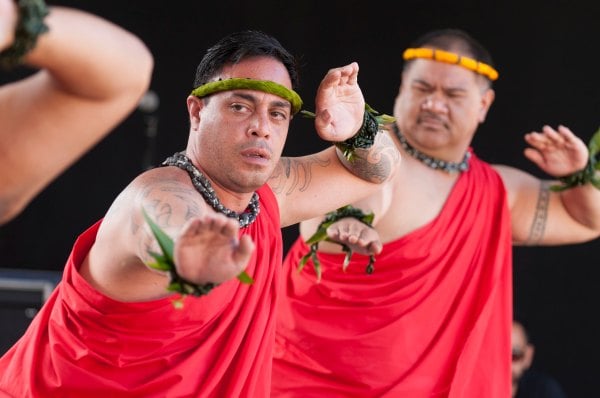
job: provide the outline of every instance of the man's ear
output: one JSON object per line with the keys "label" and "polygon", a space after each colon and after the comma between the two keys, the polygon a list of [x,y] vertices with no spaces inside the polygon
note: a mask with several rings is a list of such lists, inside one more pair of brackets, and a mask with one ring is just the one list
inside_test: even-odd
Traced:
{"label": "man's ear", "polygon": [[188,112],[191,128],[196,131],[198,125],[200,121],[200,112],[204,106],[204,101],[200,98],[193,96],[188,96],[187,100],[187,104]]}
{"label": "man's ear", "polygon": [[484,122],[488,112],[495,98],[495,92],[493,89],[489,88],[485,90],[486,91],[482,94],[481,101],[481,106],[479,116],[479,123],[483,123]]}

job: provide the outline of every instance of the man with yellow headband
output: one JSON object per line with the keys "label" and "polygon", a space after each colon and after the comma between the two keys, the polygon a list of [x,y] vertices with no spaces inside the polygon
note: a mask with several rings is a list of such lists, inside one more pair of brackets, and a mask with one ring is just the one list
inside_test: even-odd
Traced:
{"label": "man with yellow headband", "polygon": [[[0,360],[0,389],[15,397],[128,397],[248,397],[269,397],[275,321],[274,312],[281,284],[282,228],[364,197],[396,171],[400,156],[388,134],[379,132],[377,115],[367,109],[357,81],[358,65],[354,63],[328,71],[317,91],[315,128],[323,139],[343,145],[343,151],[333,146],[318,153],[296,158],[281,158],[292,117],[301,109],[302,102],[296,91],[298,75],[295,59],[276,39],[257,31],[244,31],[229,35],[209,49],[199,64],[193,90],[186,100],[190,127],[186,149],[170,157],[159,167],[146,171],[133,180],[116,199],[106,215],[78,238],[66,265],[63,279],[21,340]],[[155,235],[154,225],[165,235]],[[162,273],[154,268],[169,265]]]}
{"label": "man with yellow headband", "polygon": [[[478,158],[470,144],[479,125],[483,123],[494,98],[492,83],[499,76],[486,49],[461,30],[439,30],[422,36],[404,53],[405,63],[390,130],[403,157],[400,169],[391,182],[368,198],[353,202],[353,206],[372,216],[373,231],[362,216],[338,219],[336,212],[300,224],[300,234],[283,263],[286,283],[279,307],[273,377],[273,397],[402,397],[505,398],[511,395],[512,245],[550,245],[588,241],[600,236],[600,181],[595,156],[600,147],[600,134],[589,148],[566,127],[543,127],[542,131],[526,134],[526,156],[554,179],[562,176],[564,183],[544,181],[513,167],[489,164]],[[339,244],[322,241],[323,236],[340,243],[355,253],[348,264]]]}

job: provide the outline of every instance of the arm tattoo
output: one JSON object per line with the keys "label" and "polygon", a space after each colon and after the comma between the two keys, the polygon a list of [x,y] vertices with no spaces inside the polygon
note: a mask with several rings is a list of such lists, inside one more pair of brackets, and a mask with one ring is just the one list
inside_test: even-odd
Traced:
{"label": "arm tattoo", "polygon": [[[167,183],[147,187],[140,192],[142,198],[142,202],[146,202],[146,210],[155,223],[163,229],[167,229],[170,227],[177,227],[177,224],[184,222],[194,217],[201,215],[203,211],[196,201],[200,195],[195,191],[186,187],[182,187],[176,183]],[[157,251],[155,239],[148,229],[142,229],[138,222],[146,223],[138,216],[131,216],[132,228],[132,233],[135,235],[141,232],[142,234],[139,240],[139,249],[142,257],[145,261],[152,260],[148,254],[149,250]]]}
{"label": "arm tattoo", "polygon": [[536,245],[541,242],[545,231],[548,212],[550,193],[548,181],[542,181],[540,184],[540,188],[533,221],[531,227],[530,233],[526,243],[528,245]]}
{"label": "arm tattoo", "polygon": [[348,170],[357,176],[367,181],[377,183],[383,182],[389,177],[393,169],[399,162],[400,156],[395,148],[395,144],[387,134],[377,134],[374,145],[368,149],[355,149],[355,156],[352,161],[348,161],[338,149],[338,156],[340,160]]}
{"label": "arm tattoo", "polygon": [[317,155],[311,155],[306,157],[309,161],[300,162],[293,158],[282,157],[279,163],[269,179],[269,184],[274,193],[279,194],[285,191],[285,194],[288,195],[297,190],[302,192],[306,190],[312,179],[312,166],[317,165],[321,167],[328,167],[329,160],[321,158]]}

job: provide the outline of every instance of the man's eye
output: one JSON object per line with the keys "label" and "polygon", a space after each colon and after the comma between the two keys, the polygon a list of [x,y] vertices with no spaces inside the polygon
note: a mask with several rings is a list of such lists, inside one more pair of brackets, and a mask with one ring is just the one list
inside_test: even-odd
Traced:
{"label": "man's eye", "polygon": [[278,119],[282,119],[283,120],[287,119],[287,114],[284,112],[274,111],[270,114],[272,114],[272,116]]}
{"label": "man's eye", "polygon": [[230,108],[236,111],[242,111],[247,108],[245,105],[237,103],[235,103],[230,105]]}

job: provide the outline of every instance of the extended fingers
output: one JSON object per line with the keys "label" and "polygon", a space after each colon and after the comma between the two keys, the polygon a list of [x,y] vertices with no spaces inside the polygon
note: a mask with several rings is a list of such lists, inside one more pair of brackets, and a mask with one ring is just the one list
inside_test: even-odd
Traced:
{"label": "extended fingers", "polygon": [[531,147],[525,149],[524,153],[527,158],[535,163],[547,173],[554,176],[566,175],[583,168],[588,160],[588,150],[586,144],[567,127],[560,125],[555,129],[545,124],[540,132],[532,132],[525,135],[525,140]]}
{"label": "extended fingers", "polygon": [[380,254],[382,247],[378,233],[372,228],[356,220],[348,221],[344,220],[340,222],[332,224],[327,230],[328,237],[333,240],[339,243],[353,246],[358,251],[364,254]]}
{"label": "extended fingers", "polygon": [[344,84],[348,84],[352,85],[357,84],[358,70],[359,70],[358,63],[354,62],[350,64],[340,68],[341,77],[340,78],[340,83]]}
{"label": "extended fingers", "polygon": [[216,233],[226,236],[233,237],[237,236],[238,226],[237,220],[217,213],[209,213],[202,216],[191,219],[185,224],[181,231],[181,237],[190,237],[195,236],[209,232]]}
{"label": "extended fingers", "polygon": [[526,134],[525,138],[528,143],[534,147],[539,150],[543,150],[552,147],[559,147],[564,145],[565,141],[565,137],[560,133],[556,130],[549,126],[544,125],[541,132],[533,132]]}
{"label": "extended fingers", "polygon": [[335,68],[330,69],[321,83],[325,85],[331,86],[336,85],[340,86],[348,84],[353,85],[357,83],[358,69],[358,65],[355,61],[349,64],[341,67]]}
{"label": "extended fingers", "polygon": [[550,148],[571,147],[578,144],[580,140],[569,128],[559,124],[557,130],[547,125],[544,125],[541,132],[533,132],[526,134],[525,138],[527,142],[538,150],[542,150]]}
{"label": "extended fingers", "polygon": [[558,125],[558,132],[563,138],[566,142],[571,143],[578,141],[579,139],[569,128],[562,125]]}

